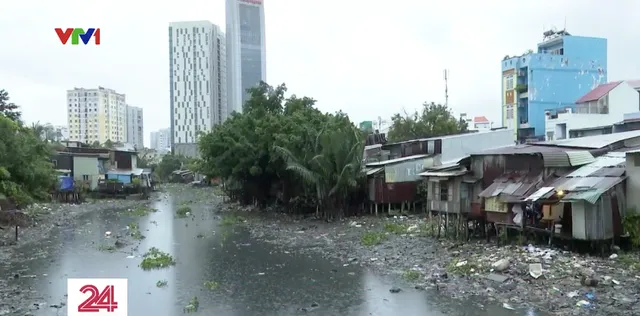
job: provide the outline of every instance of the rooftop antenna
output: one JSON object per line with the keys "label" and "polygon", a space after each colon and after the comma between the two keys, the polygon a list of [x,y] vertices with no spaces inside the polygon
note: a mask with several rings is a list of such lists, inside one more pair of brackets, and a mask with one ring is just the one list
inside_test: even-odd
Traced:
{"label": "rooftop antenna", "polygon": [[443,73],[444,74],[445,88],[445,106],[449,107],[448,106],[448,71],[446,68]]}
{"label": "rooftop antenna", "polygon": [[564,24],[563,31],[566,31],[567,27],[567,19],[565,15],[564,20]]}

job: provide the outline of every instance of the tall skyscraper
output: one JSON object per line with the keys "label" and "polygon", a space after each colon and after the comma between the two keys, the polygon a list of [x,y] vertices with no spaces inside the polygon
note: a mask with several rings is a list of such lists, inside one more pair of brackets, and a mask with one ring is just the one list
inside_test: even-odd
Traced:
{"label": "tall skyscraper", "polygon": [[218,26],[208,21],[171,22],[169,27],[170,65],[170,97],[172,150],[176,153],[194,157],[199,154],[197,143],[199,132],[207,132],[227,118],[226,43],[225,36]]}
{"label": "tall skyscraper", "polygon": [[241,112],[243,105],[247,98],[246,90],[259,84],[260,81],[266,81],[266,55],[265,32],[265,17],[263,0],[226,0],[227,65],[228,85],[228,104],[230,113],[234,111]]}
{"label": "tall skyscraper", "polygon": [[79,141],[91,144],[97,141],[102,144],[109,140],[112,142],[126,142],[126,108],[125,95],[110,89],[99,87],[96,89],[75,88],[67,91],[69,140],[74,141]]}
{"label": "tall skyscraper", "polygon": [[137,107],[126,105],[126,112],[127,116],[126,120],[127,136],[127,142],[135,146],[139,150],[144,149],[144,145],[143,112],[143,108]]}

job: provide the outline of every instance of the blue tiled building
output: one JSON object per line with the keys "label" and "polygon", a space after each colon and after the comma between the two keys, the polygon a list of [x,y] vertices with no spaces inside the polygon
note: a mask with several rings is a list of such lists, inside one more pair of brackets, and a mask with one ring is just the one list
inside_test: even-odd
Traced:
{"label": "blue tiled building", "polygon": [[607,39],[601,38],[574,36],[565,31],[546,31],[542,42],[537,45],[537,51],[530,51],[520,56],[515,57],[505,56],[501,63],[502,73],[502,122],[504,126],[515,131],[514,139],[520,142],[533,139],[544,139],[545,125],[545,115],[552,114],[558,109],[574,106],[576,100],[600,84],[607,82]]}

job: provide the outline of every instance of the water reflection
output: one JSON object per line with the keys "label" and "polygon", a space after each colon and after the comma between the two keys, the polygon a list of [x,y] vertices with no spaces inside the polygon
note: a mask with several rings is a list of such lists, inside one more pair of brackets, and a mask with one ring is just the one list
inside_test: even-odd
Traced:
{"label": "water reflection", "polygon": [[[134,218],[111,211],[87,214],[76,227],[62,229],[54,233],[48,242],[25,250],[25,254],[48,250],[52,255],[26,262],[27,271],[20,274],[37,274],[38,278],[21,278],[17,280],[25,289],[31,286],[44,295],[41,299],[49,305],[66,301],[66,278],[71,277],[125,277],[129,279],[129,315],[180,315],[191,298],[197,296],[200,303],[200,311],[191,315],[242,316],[247,315],[288,316],[308,312],[318,315],[424,315],[429,316],[442,315],[433,304],[437,293],[407,288],[400,294],[388,293],[392,284],[357,266],[341,266],[316,256],[302,255],[279,250],[272,245],[254,241],[246,231],[238,227],[222,226],[210,211],[210,206],[190,204],[194,218],[175,219],[176,199],[166,196],[152,205],[160,211],[141,218]],[[97,250],[105,241],[104,231],[125,233],[124,227],[133,221],[137,222],[145,238],[137,249],[130,247],[124,252],[109,253]],[[171,268],[144,272],[137,266],[141,261],[140,255],[152,246],[173,255],[179,264]],[[473,307],[445,301],[448,315],[504,316],[511,315],[525,315],[524,311],[513,312],[500,308],[483,311]],[[66,315],[66,309],[45,308],[33,311],[33,315]],[[220,288],[211,291],[202,284],[207,281],[217,282]],[[168,287],[158,288],[155,284],[163,279],[168,282]],[[11,274],[22,269],[18,266],[11,266]]]}

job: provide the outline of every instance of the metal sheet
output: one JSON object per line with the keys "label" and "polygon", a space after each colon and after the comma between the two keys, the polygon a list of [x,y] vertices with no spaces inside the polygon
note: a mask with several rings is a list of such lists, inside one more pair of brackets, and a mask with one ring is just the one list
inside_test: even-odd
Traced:
{"label": "metal sheet", "polygon": [[506,184],[501,182],[495,182],[492,184],[484,190],[477,196],[481,197],[485,197],[485,198],[498,196],[506,186]]}
{"label": "metal sheet", "polygon": [[625,154],[623,153],[608,153],[603,156],[601,156],[596,159],[591,163],[580,168],[574,171],[567,175],[567,177],[587,177],[591,175],[600,169],[604,168],[623,167],[626,161]]}
{"label": "metal sheet", "polygon": [[539,189],[532,194],[528,196],[525,200],[528,201],[536,201],[547,194],[548,193],[554,190],[554,187],[543,187]]}
{"label": "metal sheet", "polygon": [[546,167],[552,168],[555,167],[567,167],[571,166],[567,153],[563,151],[557,151],[555,152],[543,152],[542,155],[545,168]]}
{"label": "metal sheet", "polygon": [[377,173],[382,171],[384,168],[382,167],[380,168],[371,168],[366,170],[366,175],[369,176]]}
{"label": "metal sheet", "polygon": [[580,166],[594,162],[595,160],[594,156],[588,151],[568,151],[566,153],[568,157],[571,166]]}

